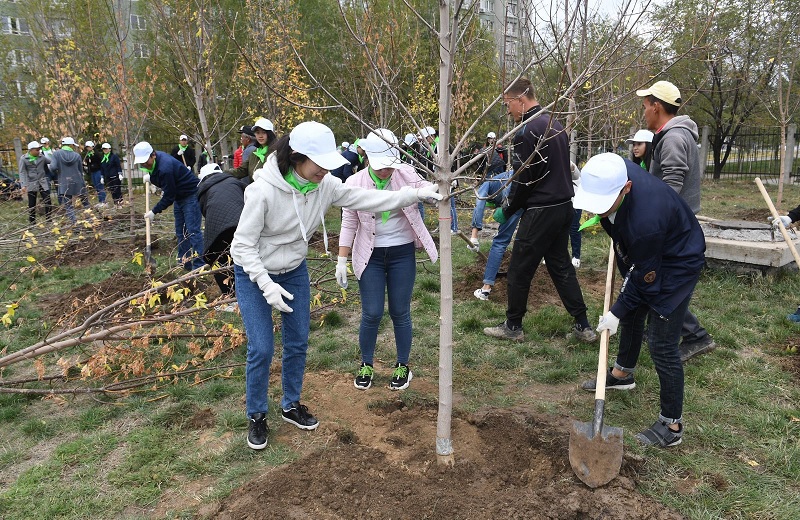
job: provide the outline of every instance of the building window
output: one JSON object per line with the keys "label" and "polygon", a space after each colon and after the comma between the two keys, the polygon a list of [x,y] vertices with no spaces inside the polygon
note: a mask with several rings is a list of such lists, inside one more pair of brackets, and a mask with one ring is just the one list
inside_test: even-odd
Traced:
{"label": "building window", "polygon": [[518,4],[517,0],[508,0],[507,7],[507,15],[510,17],[517,17],[518,5]]}
{"label": "building window", "polygon": [[14,66],[18,66],[27,64],[31,61],[31,57],[27,52],[20,49],[14,49],[9,51],[7,56],[9,65]]}
{"label": "building window", "polygon": [[68,38],[71,36],[72,32],[71,28],[67,24],[65,20],[54,20],[52,24],[53,33],[56,38]]}
{"label": "building window", "polygon": [[494,12],[493,11],[493,6],[494,0],[480,0],[479,7],[479,12],[486,13]]}
{"label": "building window", "polygon": [[514,20],[507,20],[506,25],[506,35],[516,37],[517,35],[517,22]]}
{"label": "building window", "polygon": [[132,14],[130,16],[130,21],[131,29],[136,30],[146,30],[146,20],[143,16]]}
{"label": "building window", "polygon": [[30,29],[24,19],[12,17],[4,16],[0,18],[0,26],[3,34],[26,35],[30,35]]}
{"label": "building window", "polygon": [[493,22],[490,20],[482,19],[481,22],[482,26],[489,32],[493,32]]}
{"label": "building window", "polygon": [[133,57],[138,58],[150,58],[150,53],[149,49],[147,45],[143,43],[133,43]]}

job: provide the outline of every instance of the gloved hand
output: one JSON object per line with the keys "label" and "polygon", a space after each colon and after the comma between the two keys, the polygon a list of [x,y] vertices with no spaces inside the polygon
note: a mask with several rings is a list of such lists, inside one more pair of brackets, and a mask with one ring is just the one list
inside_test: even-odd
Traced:
{"label": "gloved hand", "polygon": [[144,215],[145,218],[150,220],[151,222],[154,220],[155,214],[152,212],[154,211],[148,210]]}
{"label": "gloved hand", "polygon": [[144,184],[149,183],[150,183],[150,175],[148,174],[144,174],[142,178]]}
{"label": "gloved hand", "polygon": [[438,193],[439,186],[433,183],[433,185],[417,189],[417,196],[420,201],[431,199],[439,201],[443,199],[442,195]]}
{"label": "gloved hand", "polygon": [[344,289],[348,288],[347,273],[347,257],[337,256],[336,279],[339,286]]}
{"label": "gloved hand", "polygon": [[104,185],[104,178],[101,176],[99,183],[102,185]]}
{"label": "gloved hand", "polygon": [[619,319],[613,313],[609,311],[603,316],[599,317],[599,324],[596,330],[598,333],[602,333],[603,330],[608,330],[610,335],[614,335],[617,331],[619,324]]}
{"label": "gloved hand", "polygon": [[495,211],[492,216],[493,220],[494,220],[500,224],[504,224],[507,220],[502,207],[498,207]]}
{"label": "gloved hand", "polygon": [[294,311],[284,300],[285,297],[289,300],[293,300],[293,295],[284,289],[278,284],[272,281],[270,281],[263,290],[263,295],[268,303],[274,308],[281,312],[290,313]]}
{"label": "gloved hand", "polygon": [[182,156],[183,154],[183,150],[181,150],[179,149],[177,153],[177,155]]}
{"label": "gloved hand", "polygon": [[784,226],[784,227],[788,227],[792,222],[790,217],[788,216],[779,216],[778,219],[773,219],[773,217],[768,217],[768,219],[772,224],[774,227],[779,228],[779,226],[778,222],[782,222]]}
{"label": "gloved hand", "polygon": [[119,172],[118,175],[120,181],[122,181],[123,180],[123,176],[122,172]]}

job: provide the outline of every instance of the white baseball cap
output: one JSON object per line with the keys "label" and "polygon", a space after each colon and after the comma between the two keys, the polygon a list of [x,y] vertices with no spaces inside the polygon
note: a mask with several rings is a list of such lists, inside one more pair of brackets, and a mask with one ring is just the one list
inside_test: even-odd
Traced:
{"label": "white baseball cap", "polygon": [[254,132],[257,127],[265,131],[274,131],[274,126],[272,122],[268,119],[262,117],[257,119],[255,123],[252,125],[252,129]]}
{"label": "white baseball cap", "polygon": [[147,162],[149,158],[154,151],[152,146],[146,141],[143,141],[136,144],[133,149],[134,157],[134,164],[139,164]]}
{"label": "white baseball cap", "polygon": [[90,141],[86,141],[84,146],[87,147],[93,147],[95,146],[94,142]]}
{"label": "white baseball cap", "polygon": [[292,150],[306,156],[321,168],[332,170],[349,163],[341,154],[337,153],[335,137],[330,128],[323,124],[313,121],[299,123],[290,133],[289,145]]}
{"label": "white baseball cap", "polygon": [[420,130],[420,135],[422,138],[426,138],[430,136],[434,136],[436,132],[436,130],[432,127],[428,126]]}
{"label": "white baseball cap", "polygon": [[583,209],[598,215],[605,213],[610,209],[628,180],[627,169],[624,159],[615,153],[604,153],[593,156],[589,159],[581,171],[581,182],[576,191],[573,201],[573,206],[577,209]]}
{"label": "white baseball cap", "polygon": [[487,138],[492,139],[496,138],[496,136],[495,132],[490,132],[487,134]]}
{"label": "white baseball cap", "polygon": [[398,142],[397,138],[391,130],[385,129],[377,129],[369,134],[366,138],[360,141],[361,148],[365,150],[370,166],[373,170],[378,170],[395,166],[401,163],[399,153],[396,147]]}
{"label": "white baseball cap", "polygon": [[188,136],[186,134],[182,134],[181,136],[180,134],[179,140],[188,140]]}
{"label": "white baseball cap", "polygon": [[50,142],[49,138],[45,137],[43,137],[40,139],[40,143],[42,144],[46,144]]}
{"label": "white baseball cap", "polygon": [[654,135],[651,131],[645,129],[641,129],[636,132],[632,138],[626,140],[627,143],[642,142],[647,142],[651,143],[653,139]]}
{"label": "white baseball cap", "polygon": [[41,147],[41,143],[35,140],[28,143],[27,148],[29,150],[36,149],[40,149]]}
{"label": "white baseball cap", "polygon": [[110,144],[106,142],[103,142],[101,148],[104,149],[110,149],[112,148]]}
{"label": "white baseball cap", "polygon": [[200,181],[209,175],[216,173],[222,173],[223,171],[217,163],[208,163],[201,168],[198,176]]}
{"label": "white baseball cap", "polygon": [[61,145],[74,146],[75,144],[75,140],[71,137],[63,137],[61,141]]}
{"label": "white baseball cap", "polygon": [[343,141],[341,144],[341,148],[344,150],[348,149],[350,145],[350,143],[346,141]]}
{"label": "white baseball cap", "polygon": [[680,106],[682,103],[681,95],[679,89],[672,83],[668,81],[658,81],[651,86],[650,88],[636,91],[637,96],[642,97],[650,96],[651,95],[662,101],[675,106]]}
{"label": "white baseball cap", "polygon": [[407,146],[411,146],[418,141],[414,134],[409,133],[407,134],[406,134],[404,138],[404,142]]}

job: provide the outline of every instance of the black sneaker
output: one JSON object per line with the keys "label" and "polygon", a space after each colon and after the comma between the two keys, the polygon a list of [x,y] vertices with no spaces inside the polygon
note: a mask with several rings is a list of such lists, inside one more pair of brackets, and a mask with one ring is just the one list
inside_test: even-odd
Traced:
{"label": "black sneaker", "polygon": [[355,378],[354,383],[355,388],[362,390],[366,390],[371,387],[374,375],[374,371],[373,366],[365,363],[362,363],[358,372]]}
{"label": "black sneaker", "polygon": [[394,369],[389,387],[393,391],[402,390],[408,388],[409,382],[413,379],[413,375],[407,365],[397,363]]}
{"label": "black sneaker", "polygon": [[494,327],[488,327],[484,328],[484,334],[493,337],[501,339],[506,339],[516,341],[524,341],[524,333],[521,326],[508,326],[506,321]]}
{"label": "black sneaker", "polygon": [[681,361],[685,363],[687,361],[692,358],[702,354],[708,353],[716,348],[716,344],[710,335],[708,335],[698,340],[689,342],[685,341],[681,342],[679,346],[680,356]]}
{"label": "black sneaker", "polygon": [[247,442],[249,447],[255,450],[265,449],[268,443],[267,437],[269,430],[266,423],[266,414],[262,413],[258,413],[250,417],[249,432],[248,431]]}
{"label": "black sneaker", "polygon": [[314,430],[318,427],[319,423],[317,419],[313,415],[308,412],[308,408],[298,402],[291,403],[290,409],[282,409],[282,416],[283,420],[303,430]]}
{"label": "black sneaker", "polygon": [[651,427],[635,435],[635,437],[639,443],[645,446],[655,446],[665,448],[679,445],[682,441],[682,437],[683,429],[682,424],[679,424],[679,431],[672,431],[665,422],[660,421],[656,421]]}
{"label": "black sneaker", "polygon": [[[630,390],[634,389],[636,385],[632,374],[628,374],[625,378],[620,379],[612,375],[612,369],[609,368],[606,378],[606,390],[612,389],[623,390]],[[596,379],[592,379],[584,382],[581,385],[581,389],[590,392],[595,392],[596,388]]]}
{"label": "black sneaker", "polygon": [[571,331],[567,335],[567,340],[576,340],[588,343],[591,343],[597,340],[598,337],[596,332],[590,327],[583,327],[579,324],[575,323]]}

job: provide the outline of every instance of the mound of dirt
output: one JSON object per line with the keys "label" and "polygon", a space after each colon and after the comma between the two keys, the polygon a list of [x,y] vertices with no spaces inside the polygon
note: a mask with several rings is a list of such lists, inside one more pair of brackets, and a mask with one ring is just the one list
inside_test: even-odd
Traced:
{"label": "mound of dirt", "polygon": [[104,240],[89,239],[81,241],[73,241],[61,250],[41,261],[44,266],[60,266],[83,267],[94,265],[103,262],[122,259],[131,259],[136,248],[126,241],[112,244]]}
{"label": "mound of dirt", "polygon": [[102,282],[97,284],[91,283],[80,286],[65,294],[51,294],[43,295],[38,301],[38,305],[49,320],[58,320],[75,322],[86,318],[103,307],[119,299],[139,292],[149,285],[150,281],[145,275],[138,276],[126,273],[120,273],[111,276]]}
{"label": "mound of dirt", "polygon": [[[309,373],[313,407],[326,413],[317,432],[301,432],[285,424],[269,437],[300,448],[303,458],[258,476],[210,510],[201,511],[200,515],[222,519],[291,518],[348,519],[398,518],[405,519],[438,518],[465,519],[523,518],[552,519],[679,519],[684,517],[636,491],[636,481],[641,461],[625,458],[620,476],[605,487],[592,490],[576,479],[568,462],[569,420],[539,414],[531,408],[489,409],[464,417],[453,417],[452,434],[456,462],[452,468],[437,465],[435,450],[437,404],[433,398],[405,404],[387,389],[375,387],[366,394],[353,389],[349,375],[329,375],[324,383]],[[436,388],[428,382],[415,379],[415,389],[431,396]]]}

